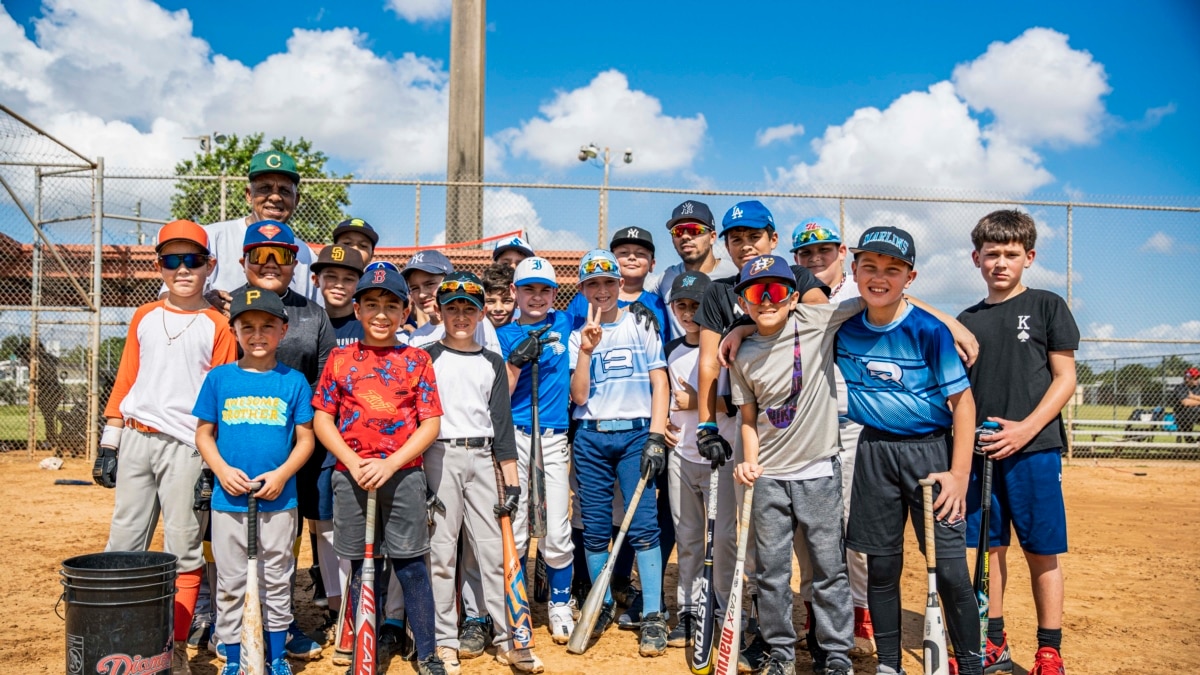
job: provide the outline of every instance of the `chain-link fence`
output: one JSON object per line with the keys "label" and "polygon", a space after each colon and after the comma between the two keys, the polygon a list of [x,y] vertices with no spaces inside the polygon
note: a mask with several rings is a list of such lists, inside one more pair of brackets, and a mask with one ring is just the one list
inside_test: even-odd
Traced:
{"label": "chain-link fence", "polygon": [[[1188,252],[1200,251],[1200,198],[1166,200],[1093,200],[952,192],[945,190],[857,189],[807,186],[808,191],[717,190],[706,187],[559,185],[532,182],[480,183],[484,196],[482,239],[447,251],[458,266],[479,273],[490,263],[490,241],[518,231],[555,265],[560,281],[572,280],[580,253],[631,224],[649,228],[657,239],[658,270],[678,261],[663,224],[675,206],[685,199],[705,200],[718,216],[740,199],[759,198],[774,212],[780,231],[780,250],[787,251],[791,225],[808,216],[825,215],[841,225],[845,242],[853,243],[864,229],[879,224],[897,225],[913,232],[917,245],[919,275],[911,292],[953,314],[985,297],[986,287],[971,258],[970,230],[982,216],[998,208],[1022,208],[1038,222],[1037,259],[1025,278],[1030,286],[1050,289],[1069,299],[1085,341],[1077,357],[1104,373],[1113,359],[1200,351],[1200,319],[1194,305],[1181,305],[1173,294],[1145,291],[1145,275],[1171,279],[1179,288],[1200,289],[1200,268]],[[244,176],[175,176],[168,172],[108,167],[81,158],[13,115],[0,119],[0,155],[1,173],[12,187],[0,196],[0,297],[0,340],[15,347],[0,354],[0,447],[70,446],[85,439],[87,401],[105,402],[133,308],[156,297],[162,281],[154,268],[153,240],[160,224],[179,217],[207,223],[244,218],[249,211]],[[376,257],[403,263],[417,246],[443,246],[447,182],[359,176],[351,180],[305,179],[292,225],[313,245],[327,244],[337,218],[351,214],[369,221],[382,236]],[[30,345],[41,344],[40,362],[54,363],[56,390],[44,369],[31,376]],[[37,399],[33,379],[58,392],[55,400]],[[1160,448],[1162,456],[1195,457],[1189,448]],[[1081,420],[1093,418],[1093,411],[1070,405],[1066,414]],[[101,292],[98,312],[89,303],[94,281]],[[1103,455],[1098,446],[1078,447],[1072,451]],[[1103,419],[1133,414],[1123,408]],[[43,408],[54,403],[52,419]]]}

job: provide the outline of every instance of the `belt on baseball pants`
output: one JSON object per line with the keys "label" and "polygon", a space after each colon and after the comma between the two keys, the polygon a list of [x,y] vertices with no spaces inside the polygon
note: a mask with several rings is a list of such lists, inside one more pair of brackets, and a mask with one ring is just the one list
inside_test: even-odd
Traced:
{"label": "belt on baseball pants", "polygon": [[[568,429],[561,429],[546,427],[541,427],[540,430],[542,436],[557,434],[565,434]],[[514,428],[527,435],[533,435],[533,430],[532,426],[514,425]]]}
{"label": "belt on baseball pants", "polygon": [[141,423],[135,419],[131,418],[126,418],[124,421],[124,425],[140,432],[145,433],[160,433],[160,431],[148,425]]}
{"label": "belt on baseball pants", "polygon": [[597,420],[580,420],[579,428],[583,429],[608,433],[628,431],[645,428],[649,426],[650,422],[649,418],[639,418],[637,419]]}
{"label": "belt on baseball pants", "polygon": [[448,446],[471,448],[483,448],[491,446],[493,439],[489,437],[469,437],[471,438],[440,439],[441,442]]}

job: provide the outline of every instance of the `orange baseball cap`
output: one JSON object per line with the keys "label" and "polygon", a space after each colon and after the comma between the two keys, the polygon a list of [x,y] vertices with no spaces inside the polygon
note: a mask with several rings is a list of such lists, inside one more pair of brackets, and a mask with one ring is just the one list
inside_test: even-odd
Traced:
{"label": "orange baseball cap", "polygon": [[187,220],[177,220],[166,224],[159,231],[155,251],[159,252],[168,243],[172,241],[189,241],[202,247],[208,254],[208,237],[206,231],[197,223]]}

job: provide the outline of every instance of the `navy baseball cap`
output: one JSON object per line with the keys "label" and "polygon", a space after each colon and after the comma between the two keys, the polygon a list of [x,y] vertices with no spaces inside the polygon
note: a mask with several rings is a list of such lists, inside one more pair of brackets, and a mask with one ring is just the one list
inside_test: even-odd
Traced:
{"label": "navy baseball cap", "polygon": [[685,299],[700,301],[711,282],[709,277],[701,271],[684,271],[673,279],[669,297],[672,302],[676,300]]}
{"label": "navy baseball cap", "polygon": [[652,236],[649,231],[635,226],[625,228],[621,228],[615,232],[610,242],[610,251],[620,245],[630,243],[642,246],[649,250],[653,255],[655,248]]}
{"label": "navy baseball cap", "polygon": [[722,221],[721,236],[725,236],[731,229],[741,227],[756,229],[775,228],[775,224],[771,213],[762,203],[756,200],[751,200],[737,203],[727,211]]}
{"label": "navy baseball cap", "polygon": [[363,294],[374,289],[382,289],[394,295],[404,302],[408,301],[410,294],[408,285],[402,273],[387,268],[379,268],[365,273],[360,279],[355,289],[354,296],[355,301]]}
{"label": "navy baseball cap", "polygon": [[263,289],[255,286],[247,285],[235,290],[231,293],[230,316],[231,324],[239,315],[251,311],[261,311],[282,319],[284,323],[288,323],[288,315],[279,295],[272,291]]}
{"label": "navy baseball cap", "polygon": [[454,271],[453,265],[449,258],[439,251],[435,250],[424,250],[414,254],[403,269],[405,280],[411,271],[418,270],[437,275],[445,275]]}
{"label": "navy baseball cap", "polygon": [[666,227],[669,231],[676,224],[682,222],[695,222],[715,230],[715,220],[708,205],[698,201],[690,200],[682,203],[673,209],[671,217],[666,223]]}
{"label": "navy baseball cap", "polygon": [[498,241],[492,253],[492,257],[493,261],[497,260],[505,251],[514,250],[519,251],[527,257],[536,255],[530,244],[519,236],[513,236],[513,237]]}
{"label": "navy baseball cap", "polygon": [[445,305],[456,300],[462,299],[470,302],[482,310],[485,304],[485,295],[482,281],[472,272],[453,272],[447,275],[440,284],[437,294],[437,301],[439,305]]}
{"label": "navy baseball cap", "polygon": [[243,251],[247,251],[254,247],[270,245],[286,247],[295,253],[299,249],[293,231],[287,224],[272,220],[262,220],[248,226],[243,241]]}
{"label": "navy baseball cap", "polygon": [[892,227],[875,227],[867,229],[860,238],[858,246],[849,250],[853,253],[871,252],[894,257],[906,263],[911,267],[915,267],[915,243],[910,234],[903,229]]}
{"label": "navy baseball cap", "polygon": [[353,218],[341,221],[333,231],[332,235],[332,239],[336,241],[337,237],[342,234],[348,232],[357,232],[367,237],[371,241],[373,246],[378,245],[379,236],[372,226],[364,220],[359,218]]}
{"label": "navy baseball cap", "polygon": [[793,289],[797,286],[795,277],[787,260],[780,256],[774,255],[761,255],[750,260],[743,267],[740,273],[738,282],[734,288],[734,293],[739,293],[748,286],[764,281],[771,280],[783,282],[790,285]]}
{"label": "navy baseball cap", "polygon": [[830,219],[822,217],[812,217],[801,221],[792,231],[792,246],[791,251],[795,252],[801,248],[822,243],[841,244],[841,237],[838,228]]}

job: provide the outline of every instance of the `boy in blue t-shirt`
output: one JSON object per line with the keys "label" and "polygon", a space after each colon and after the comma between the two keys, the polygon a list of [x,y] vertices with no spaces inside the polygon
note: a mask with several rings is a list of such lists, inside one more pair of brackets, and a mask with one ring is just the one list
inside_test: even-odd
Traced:
{"label": "boy in blue t-shirt", "polygon": [[216,636],[225,647],[227,660],[223,675],[239,675],[241,621],[245,593],[247,536],[247,494],[257,482],[259,551],[261,566],[263,615],[268,641],[266,652],[270,675],[292,675],[284,650],[288,626],[292,623],[290,582],[295,563],[293,544],[298,526],[297,497],[295,475],[313,451],[311,390],[303,374],[276,361],[276,350],[287,330],[288,315],[278,294],[249,285],[233,292],[230,312],[231,326],[244,355],[238,362],[218,367],[208,373],[192,411],[198,420],[195,445],[218,480],[212,496],[212,547],[218,570]]}
{"label": "boy in blue t-shirt", "polygon": [[900,593],[905,519],[911,514],[920,547],[925,550],[921,478],[936,480],[937,584],[961,674],[976,675],[982,671],[978,610],[965,560],[966,498],[974,439],[975,407],[966,373],[948,329],[935,316],[907,302],[903,293],[915,278],[915,244],[907,232],[893,227],[873,227],[864,232],[854,253],[853,271],[867,309],[843,324],[837,335],[837,363],[848,385],[849,417],[864,426],[858,446],[845,546],[868,555],[868,605],[874,624],[880,673],[900,673]]}

